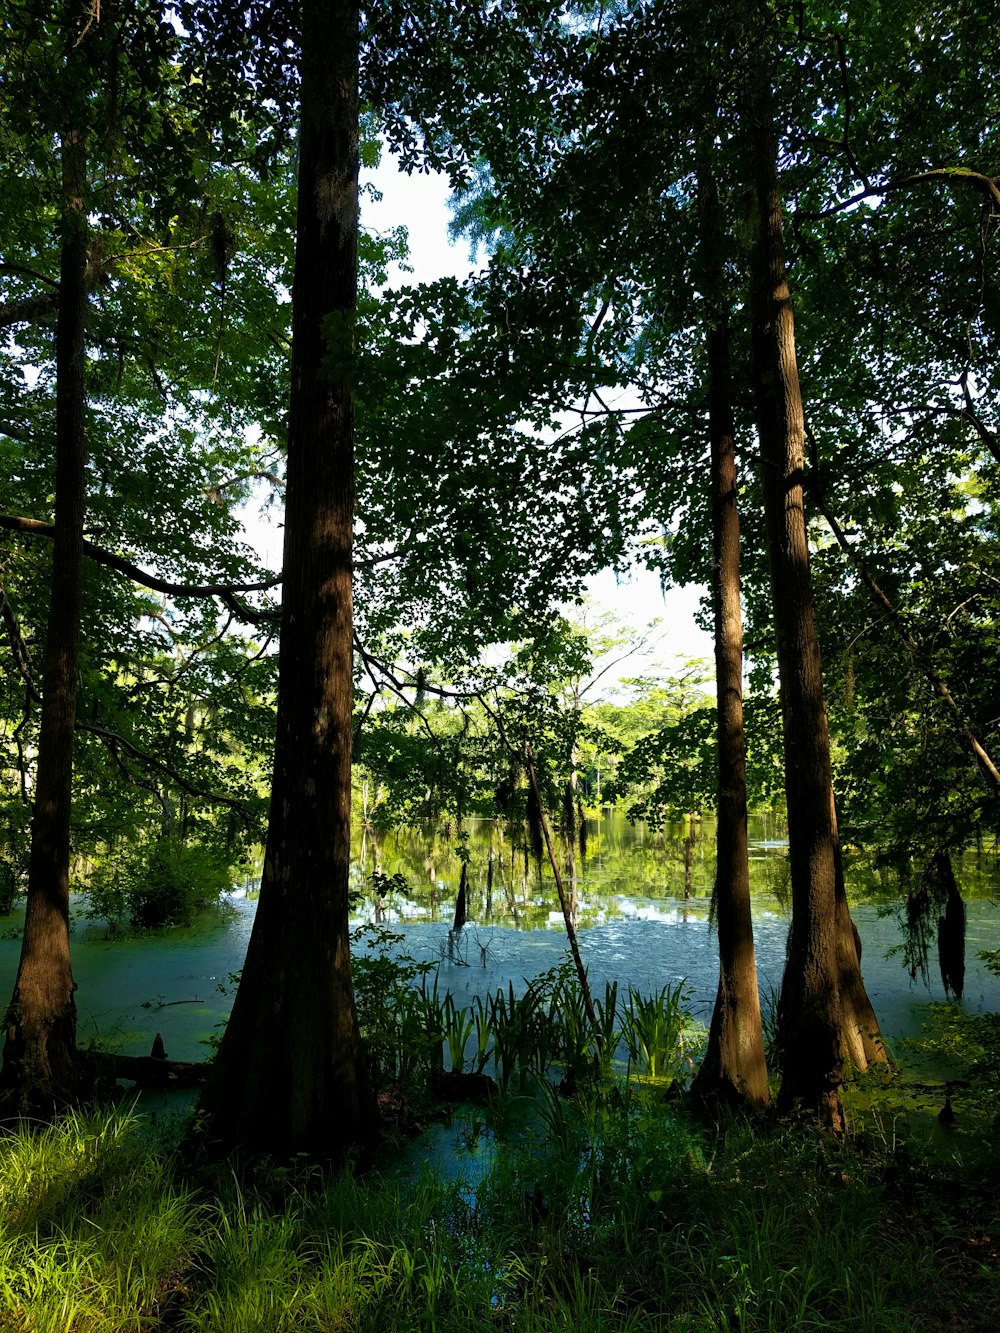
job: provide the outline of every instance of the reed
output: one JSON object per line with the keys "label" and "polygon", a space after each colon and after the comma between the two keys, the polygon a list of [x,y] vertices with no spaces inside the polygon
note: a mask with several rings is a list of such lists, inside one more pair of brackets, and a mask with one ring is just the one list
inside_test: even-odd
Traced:
{"label": "reed", "polygon": [[685,982],[672,986],[668,985],[648,996],[630,986],[622,1021],[622,1037],[632,1063],[639,1072],[652,1080],[672,1080],[682,1072],[684,1054],[684,1030],[690,1019],[687,1007],[689,992]]}

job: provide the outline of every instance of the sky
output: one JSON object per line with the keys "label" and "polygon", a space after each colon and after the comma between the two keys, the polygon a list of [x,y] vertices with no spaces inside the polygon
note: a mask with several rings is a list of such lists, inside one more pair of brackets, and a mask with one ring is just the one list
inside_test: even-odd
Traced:
{"label": "sky", "polygon": [[[705,590],[697,586],[670,590],[663,596],[657,576],[638,566],[623,576],[607,570],[587,581],[588,620],[603,611],[611,611],[627,630],[638,636],[655,620],[659,621],[653,646],[643,657],[625,660],[620,671],[609,672],[603,683],[607,694],[621,677],[678,673],[683,663],[698,658],[713,661],[712,637],[697,627],[693,617]],[[395,160],[386,152],[378,169],[362,172],[362,186],[373,185],[382,197],[378,202],[362,194],[361,227],[383,232],[404,224],[408,231],[411,273],[394,268],[389,277],[392,286],[450,276],[462,279],[481,265],[472,261],[466,241],[450,242],[447,180],[441,174],[406,175],[398,171]],[[272,560],[280,561],[280,542]],[[579,613],[569,608],[570,618],[579,619]]]}

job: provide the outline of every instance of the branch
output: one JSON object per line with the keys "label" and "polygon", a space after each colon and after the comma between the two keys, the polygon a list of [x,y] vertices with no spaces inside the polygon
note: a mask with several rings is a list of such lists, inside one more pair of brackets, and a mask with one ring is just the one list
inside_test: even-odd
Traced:
{"label": "branch", "polygon": [[844,211],[868,199],[879,198],[901,189],[909,189],[919,184],[930,182],[962,182],[969,185],[983,196],[985,202],[990,206],[992,215],[1000,217],[1000,177],[991,177],[967,168],[955,167],[932,169],[866,189],[824,210],[817,212],[797,212],[795,216],[807,220],[819,220]]}
{"label": "branch", "polygon": [[203,790],[190,783],[169,764],[146,753],[122,736],[98,725],[76,722],[76,729],[94,735],[103,742],[116,758],[120,758],[118,750],[122,750],[132,758],[165,775],[187,795],[227,807],[237,814],[247,828],[251,827],[250,813],[245,803],[236,798]]}
{"label": "branch", "polygon": [[21,633],[17,619],[4,590],[0,585],[0,615],[5,625],[10,643],[13,657],[19,673],[24,681],[28,702],[42,703],[35,681],[29,651]]}
{"label": "branch", "polygon": [[0,433],[22,444],[29,444],[32,438],[28,430],[8,422],[0,422]]}
{"label": "branch", "polygon": [[[974,756],[996,787],[1000,788],[1000,772],[972,730],[946,682],[909,631],[904,618],[875,580],[865,562],[848,540],[846,535],[827,507],[818,486],[810,485],[810,495],[818,510],[824,518],[841,548],[852,564],[873,598],[893,625],[903,644],[934,690],[945,703],[953,715],[960,733],[972,751]],[[817,452],[815,437],[807,425],[806,430],[814,462]],[[814,470],[812,476],[819,474]]]}
{"label": "branch", "polygon": [[[83,545],[84,554],[97,563],[126,575],[135,583],[170,596],[200,598],[217,596],[230,605],[236,615],[253,620],[267,617],[267,613],[261,613],[246,607],[236,599],[235,594],[268,591],[281,584],[283,576],[277,575],[267,580],[249,583],[211,584],[206,585],[175,583],[149,573],[126,559],[84,540]],[[55,525],[37,520],[11,515],[0,514],[0,528],[53,539],[55,535]]]}
{"label": "branch", "polygon": [[0,263],[0,273],[16,274],[33,278],[57,292],[58,288],[58,281],[27,265],[5,261]]}
{"label": "branch", "polygon": [[0,304],[0,328],[8,328],[18,324],[34,323],[46,315],[55,312],[58,302],[58,291]]}
{"label": "branch", "polygon": [[989,430],[976,411],[968,381],[969,371],[967,367],[962,373],[959,380],[966,406],[963,413],[974,426],[982,441],[995,460],[1000,464],[1000,445],[996,432]]}
{"label": "branch", "polygon": [[597,1046],[603,1053],[604,1039],[597,1017],[586,970],[581,957],[576,933],[554,851],[547,817],[542,803],[530,746],[525,744],[523,756],[537,809],[549,860],[554,876],[568,939],[579,982],[587,1016],[592,1028]]}
{"label": "branch", "polygon": [[283,491],[286,485],[285,480],[269,472],[261,470],[251,470],[234,475],[207,488],[205,492],[206,497],[212,500],[217,501],[221,499],[222,492],[231,487],[247,480],[265,480],[276,488]]}

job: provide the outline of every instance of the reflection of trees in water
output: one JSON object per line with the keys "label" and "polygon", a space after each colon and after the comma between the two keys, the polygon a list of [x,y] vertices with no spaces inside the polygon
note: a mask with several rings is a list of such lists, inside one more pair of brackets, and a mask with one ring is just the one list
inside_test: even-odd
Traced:
{"label": "reflection of trees in water", "polygon": [[[697,816],[651,828],[616,815],[587,822],[586,848],[582,852],[577,838],[573,861],[579,892],[581,923],[616,896],[683,900],[688,880],[691,902],[706,904],[711,899],[715,870],[714,818]],[[513,921],[524,925],[543,920],[558,904],[550,869],[544,864],[541,871],[526,849],[522,835],[503,821],[468,820],[467,912],[470,920]],[[355,854],[359,879],[373,871],[406,876],[411,901],[436,915],[453,913],[462,873],[455,828],[438,825],[428,828],[407,827],[375,835],[371,829],[355,831]],[[751,883],[756,896],[773,899],[785,876],[784,825],[773,815],[751,817]]]}
{"label": "reflection of trees in water", "polygon": [[[845,857],[848,885],[852,900],[887,906],[901,902],[908,897],[913,880],[920,877],[926,864],[916,858],[903,864],[891,856],[885,856],[878,847],[853,852],[848,846]],[[958,851],[951,849],[950,858],[958,891],[966,901],[1000,898],[1000,856],[996,847],[983,845]]]}

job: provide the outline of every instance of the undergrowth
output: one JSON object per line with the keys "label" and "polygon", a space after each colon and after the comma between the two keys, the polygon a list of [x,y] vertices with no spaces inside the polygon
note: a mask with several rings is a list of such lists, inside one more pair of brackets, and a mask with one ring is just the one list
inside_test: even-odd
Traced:
{"label": "undergrowth", "polygon": [[873,1117],[847,1143],[833,1143],[808,1125],[763,1127],[734,1119],[708,1128],[691,1121],[649,1086],[614,1083],[568,1099],[537,1077],[516,1100],[531,1113],[511,1117],[511,1097],[481,1115],[493,1149],[476,1182],[434,1175],[329,1174],[315,1164],[264,1165],[243,1179],[226,1169],[184,1166],[172,1131],[123,1112],[68,1116],[48,1129],[23,1128],[0,1139],[0,1327],[7,1333],[99,1333],[175,1329],[203,1333],[278,1333],[282,1330],[577,1330],[994,1329],[1000,1324],[995,1163],[980,1141],[973,1165],[963,1168],[961,1138],[946,1169],[915,1156]]}

